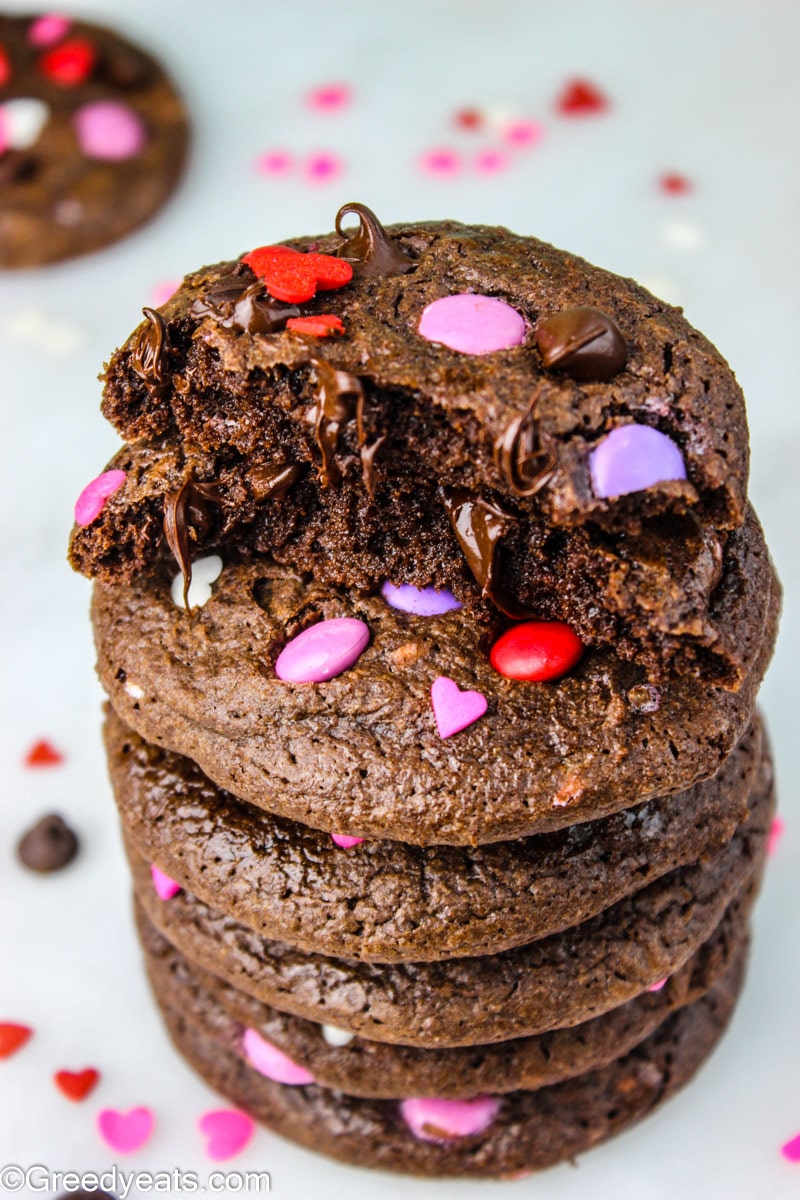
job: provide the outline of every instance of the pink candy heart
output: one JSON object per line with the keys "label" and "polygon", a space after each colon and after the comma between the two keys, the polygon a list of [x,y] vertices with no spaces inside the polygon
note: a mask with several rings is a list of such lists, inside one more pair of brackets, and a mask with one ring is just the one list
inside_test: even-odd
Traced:
{"label": "pink candy heart", "polygon": [[154,864],[150,868],[154,889],[161,900],[166,901],[170,899],[181,890],[181,885],[167,875]]}
{"label": "pink candy heart", "polygon": [[100,1134],[111,1149],[123,1154],[135,1152],[145,1144],[153,1132],[155,1121],[152,1111],[144,1107],[130,1109],[126,1114],[112,1109],[103,1110],[98,1114],[97,1123]]}
{"label": "pink candy heart", "polygon": [[198,1128],[206,1138],[206,1152],[213,1161],[222,1161],[233,1157],[246,1147],[251,1139],[255,1129],[254,1121],[244,1113],[234,1110],[213,1110],[203,1114],[198,1123]]}
{"label": "pink candy heart", "polygon": [[271,1043],[265,1039],[255,1029],[247,1028],[243,1036],[242,1046],[246,1057],[252,1067],[266,1077],[276,1082],[288,1085],[299,1086],[315,1083],[314,1076]]}
{"label": "pink candy heart", "polygon": [[455,682],[447,677],[440,676],[435,679],[431,689],[431,701],[439,734],[443,739],[451,736],[469,726],[483,716],[488,707],[486,698],[478,691],[462,691]]}

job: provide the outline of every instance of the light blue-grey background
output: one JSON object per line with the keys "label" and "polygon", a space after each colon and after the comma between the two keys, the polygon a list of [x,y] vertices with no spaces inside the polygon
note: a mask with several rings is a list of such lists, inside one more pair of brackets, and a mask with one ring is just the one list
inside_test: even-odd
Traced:
{"label": "light blue-grey background", "polygon": [[[786,833],[771,864],[757,919],[751,977],[730,1036],[693,1086],[659,1115],[573,1166],[506,1187],[504,1194],[558,1200],[786,1200],[800,1193],[800,1168],[781,1159],[779,1145],[800,1130],[798,875],[800,871],[800,807],[797,802],[798,522],[800,515],[800,404],[796,383],[800,201],[798,158],[800,8],[789,0],[673,0],[668,4],[630,0],[494,0],[493,4],[451,0],[293,0],[136,0],[76,4],[75,10],[114,19],[169,62],[195,118],[196,140],[188,181],[169,208],[138,236],[88,260],[0,280],[0,344],[5,455],[0,480],[3,538],[0,856],[0,1019],[28,1021],[38,1033],[24,1051],[0,1066],[0,1160],[88,1170],[106,1168],[111,1157],[93,1129],[97,1109],[149,1104],[157,1114],[157,1134],[125,1169],[209,1169],[194,1123],[216,1100],[171,1051],[146,993],[131,930],[127,884],[98,737],[99,702],[86,615],[89,586],[66,569],[64,555],[74,496],[116,447],[115,435],[99,418],[97,372],[112,348],[125,338],[157,283],[208,261],[286,236],[328,229],[342,200],[363,198],[386,220],[448,216],[499,223],[545,238],[643,282],[680,304],[730,359],[748,396],[753,448],[752,491],[788,592],[779,654],[762,693],[777,752]],[[270,1169],[277,1197],[439,1197],[474,1196],[493,1185],[423,1183],[360,1173],[307,1154],[262,1131],[230,1169]],[[461,106],[504,106],[544,122],[547,137],[497,176],[431,180],[414,167],[419,152],[436,145],[484,146],[489,139],[454,135],[450,115]],[[85,852],[73,869],[51,879],[32,878],[13,862],[12,843],[33,818],[55,808],[67,813],[84,836]],[[347,166],[342,179],[326,187],[260,177],[251,167],[257,154],[278,146],[300,155],[318,148],[339,152]],[[609,115],[568,122],[554,114],[552,101],[568,77],[594,78],[614,101]],[[103,1070],[103,1083],[84,1105],[70,1105],[49,1082],[53,1070],[92,1064]],[[355,102],[341,114],[315,115],[302,102],[307,88],[338,79],[354,85]],[[45,735],[69,755],[64,768],[34,773],[20,767],[25,749]],[[659,194],[654,180],[667,168],[682,171],[698,185],[688,197]]]}

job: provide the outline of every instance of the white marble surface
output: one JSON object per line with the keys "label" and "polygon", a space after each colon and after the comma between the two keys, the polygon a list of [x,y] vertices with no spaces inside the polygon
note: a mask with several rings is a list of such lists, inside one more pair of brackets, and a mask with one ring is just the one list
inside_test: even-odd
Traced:
{"label": "white marble surface", "polygon": [[[797,141],[799,8],[782,0],[675,0],[667,5],[630,0],[365,2],[317,0],[108,1],[75,6],[116,20],[163,55],[184,88],[196,122],[195,152],[186,185],[161,217],[129,241],[85,261],[0,280],[0,343],[5,461],[0,477],[3,540],[0,854],[0,1019],[25,1021],[38,1031],[25,1050],[0,1065],[0,1162],[43,1163],[53,1169],[104,1170],[113,1159],[93,1128],[98,1108],[150,1105],[158,1116],[156,1134],[142,1151],[121,1163],[126,1170],[209,1170],[195,1121],[217,1101],[170,1049],[146,992],[131,927],[127,881],[98,736],[99,691],[93,676],[86,582],[68,572],[64,555],[74,497],[115,448],[115,437],[99,418],[97,372],[110,350],[128,334],[156,284],[206,261],[292,234],[328,229],[340,201],[363,198],[386,220],[443,216],[498,222],[571,248],[606,266],[641,279],[684,306],[732,362],[748,396],[753,448],[752,491],[788,593],[780,647],[762,695],[777,754],[786,833],[772,862],[758,912],[751,975],[731,1033],[692,1088],[653,1119],[571,1166],[507,1186],[504,1195],[559,1200],[787,1200],[800,1192],[800,1167],[781,1158],[780,1144],[800,1131],[798,875],[800,871],[796,679],[799,647],[797,521],[800,510],[800,406],[795,382],[800,254]],[[227,1170],[270,1170],[274,1195],[285,1197],[450,1197],[476,1195],[490,1185],[419,1182],[371,1175],[316,1158],[262,1131]],[[420,151],[439,144],[474,145],[452,131],[451,114],[463,106],[509,106],[546,124],[544,142],[492,177],[427,178],[414,165]],[[13,842],[31,820],[52,809],[62,810],[82,833],[85,850],[71,869],[48,880],[27,875],[13,860]],[[346,161],[343,178],[325,187],[261,177],[251,167],[257,154],[277,146],[302,154],[318,148],[335,150]],[[555,115],[551,103],[566,79],[579,75],[593,78],[614,100],[608,116],[569,122]],[[339,115],[314,115],[301,102],[306,88],[337,79],[353,84],[355,102]],[[53,1070],[97,1065],[103,1082],[83,1105],[70,1105],[50,1082]],[[68,756],[63,767],[35,772],[22,768],[23,753],[39,737],[50,738]],[[668,168],[683,172],[697,183],[690,196],[660,195],[654,180]]]}

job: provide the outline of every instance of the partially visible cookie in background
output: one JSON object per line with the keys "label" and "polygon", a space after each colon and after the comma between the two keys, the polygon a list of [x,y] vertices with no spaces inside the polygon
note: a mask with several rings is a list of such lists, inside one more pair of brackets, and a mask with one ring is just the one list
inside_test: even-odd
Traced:
{"label": "partially visible cookie in background", "polygon": [[177,185],[184,167],[189,139],[187,115],[171,81],[154,58],[109,29],[53,14],[38,16],[0,16],[0,269],[41,266],[89,253],[124,237],[157,213]]}

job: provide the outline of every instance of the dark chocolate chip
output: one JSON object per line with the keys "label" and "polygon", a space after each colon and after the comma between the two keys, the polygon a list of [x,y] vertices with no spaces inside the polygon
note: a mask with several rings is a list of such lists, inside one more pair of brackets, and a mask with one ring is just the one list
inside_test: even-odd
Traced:
{"label": "dark chocolate chip", "polygon": [[621,331],[615,322],[608,314],[589,306],[575,306],[538,321],[534,331],[536,343],[544,366],[549,369],[564,371],[577,381],[607,381],[624,368],[627,358],[627,346]]}
{"label": "dark chocolate chip", "polygon": [[[389,276],[407,273],[415,269],[416,264],[382,225],[373,211],[363,204],[354,201],[342,206],[336,214],[335,225],[337,235],[348,240],[335,251],[336,255],[351,263],[364,276]],[[344,216],[355,214],[359,220],[358,229],[350,234],[343,229]]]}
{"label": "dark chocolate chip", "polygon": [[61,869],[70,863],[78,851],[78,838],[58,814],[51,814],[44,817],[24,834],[17,846],[18,857],[22,864],[34,871],[45,873]]}

